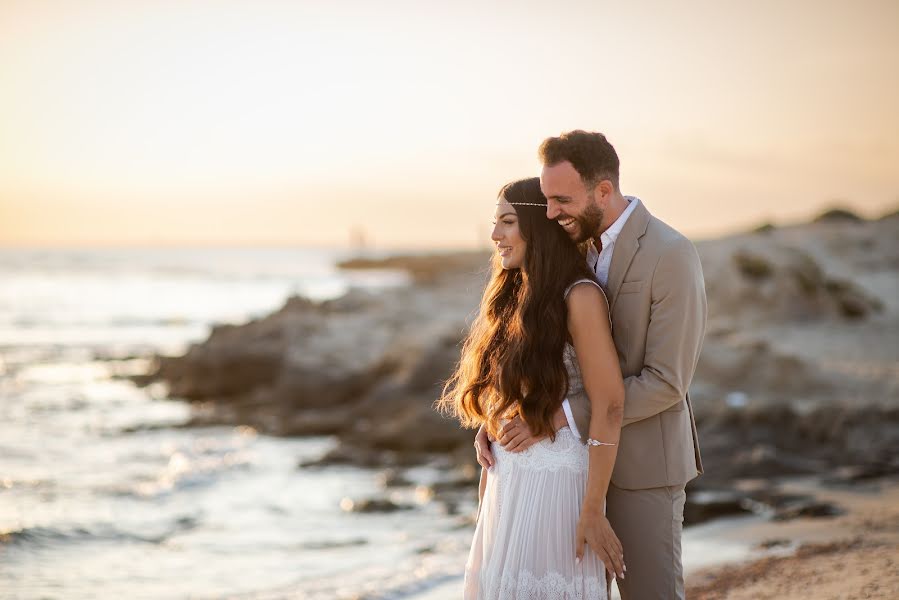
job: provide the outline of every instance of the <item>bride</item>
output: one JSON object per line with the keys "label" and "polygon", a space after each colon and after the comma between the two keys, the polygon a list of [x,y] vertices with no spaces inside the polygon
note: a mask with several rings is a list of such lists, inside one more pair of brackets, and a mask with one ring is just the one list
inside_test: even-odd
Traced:
{"label": "bride", "polygon": [[[611,576],[624,577],[623,550],[605,515],[605,499],[617,451],[623,411],[624,389],[617,355],[612,340],[607,300],[580,250],[557,223],[546,218],[546,202],[537,177],[509,183],[499,193],[492,238],[497,248],[490,279],[481,301],[480,312],[464,344],[459,365],[445,388],[438,405],[468,426],[485,428],[492,440],[502,437],[504,425],[523,420],[540,441],[521,452],[511,452],[492,442],[493,465],[481,472],[477,523],[465,573],[464,600],[607,599]],[[587,446],[572,430],[560,409],[564,398],[580,393],[588,396],[592,409]]]}

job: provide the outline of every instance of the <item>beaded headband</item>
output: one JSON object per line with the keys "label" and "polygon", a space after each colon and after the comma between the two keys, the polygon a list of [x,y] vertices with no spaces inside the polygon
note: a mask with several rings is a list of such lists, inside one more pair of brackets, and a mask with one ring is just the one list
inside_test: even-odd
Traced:
{"label": "beaded headband", "polygon": [[[512,202],[504,199],[503,202],[497,202],[497,206],[504,202],[511,205],[516,206],[536,206],[546,208],[548,204],[544,203],[520,202]],[[524,189],[520,189],[520,195],[523,199],[527,199]],[[505,192],[506,188],[502,191]],[[524,187],[520,186],[522,188]]]}

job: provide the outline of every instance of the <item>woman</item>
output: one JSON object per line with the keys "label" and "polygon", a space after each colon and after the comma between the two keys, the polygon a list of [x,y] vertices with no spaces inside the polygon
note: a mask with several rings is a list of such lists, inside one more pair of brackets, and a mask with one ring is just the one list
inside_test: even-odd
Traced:
{"label": "woman", "polygon": [[[461,361],[445,388],[439,405],[470,427],[484,426],[494,440],[502,426],[514,417],[522,418],[536,436],[547,436],[523,452],[513,453],[493,442],[494,466],[481,472],[477,526],[465,573],[464,599],[498,600],[554,598],[602,599],[609,593],[604,569],[621,573],[622,549],[604,515],[605,497],[615,460],[623,410],[624,387],[610,328],[609,311],[605,296],[585,262],[584,255],[557,223],[546,218],[546,201],[536,177],[507,184],[499,193],[492,238],[497,248],[490,280],[483,295],[479,314],[463,346]],[[587,392],[591,404],[590,445],[583,445],[568,426],[553,423],[566,395]]]}

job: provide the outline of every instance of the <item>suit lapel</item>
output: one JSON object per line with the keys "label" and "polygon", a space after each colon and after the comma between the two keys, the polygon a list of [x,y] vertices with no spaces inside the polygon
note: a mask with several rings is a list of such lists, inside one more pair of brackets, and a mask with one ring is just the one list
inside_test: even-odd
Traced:
{"label": "suit lapel", "polygon": [[639,247],[639,238],[645,234],[650,218],[650,214],[641,200],[628,219],[615,242],[608,280],[608,292],[611,299],[610,304],[610,311],[614,308],[621,284],[634,257]]}

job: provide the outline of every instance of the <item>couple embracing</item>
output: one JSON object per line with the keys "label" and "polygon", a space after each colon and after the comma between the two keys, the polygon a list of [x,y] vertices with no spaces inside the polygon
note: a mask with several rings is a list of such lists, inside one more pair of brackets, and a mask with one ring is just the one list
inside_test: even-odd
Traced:
{"label": "couple embracing", "polygon": [[651,215],[640,199],[622,195],[619,185],[619,159],[613,147],[601,133],[574,131],[546,139],[540,147],[541,177],[508,183],[498,194],[492,238],[497,250],[478,316],[464,344],[459,365],[446,387],[439,404],[467,426],[480,427],[474,441],[481,473],[477,524],[465,574],[465,600],[606,599],[614,577],[624,600],[684,598],[681,539],[686,483],[703,471],[688,390],[701,349],[707,312],[704,282],[698,255],[690,240]]}

